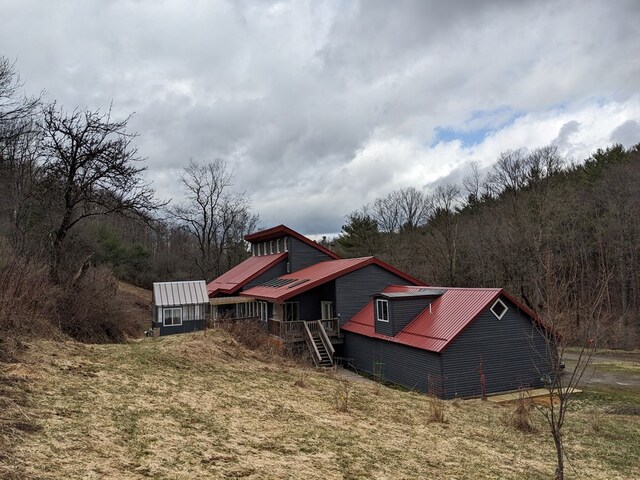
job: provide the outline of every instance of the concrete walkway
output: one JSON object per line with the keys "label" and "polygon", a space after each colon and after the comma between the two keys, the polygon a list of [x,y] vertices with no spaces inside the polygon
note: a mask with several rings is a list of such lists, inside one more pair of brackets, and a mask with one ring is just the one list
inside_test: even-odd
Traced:
{"label": "concrete walkway", "polygon": [[356,383],[364,383],[375,384],[376,382],[369,378],[359,375],[351,370],[349,370],[339,366],[335,367],[335,369],[337,378],[344,379]]}

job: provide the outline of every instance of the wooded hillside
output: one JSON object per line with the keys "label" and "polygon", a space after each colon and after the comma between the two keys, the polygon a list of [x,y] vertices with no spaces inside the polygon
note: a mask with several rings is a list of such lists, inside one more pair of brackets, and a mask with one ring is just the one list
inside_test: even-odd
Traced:
{"label": "wooded hillside", "polygon": [[[599,333],[601,345],[628,348],[638,345],[640,320],[640,144],[628,150],[618,145],[597,151],[582,163],[569,163],[552,147],[504,152],[490,170],[481,173],[476,167],[461,185],[440,186],[431,196],[415,188],[401,189],[350,214],[336,245],[341,254],[349,256],[376,255],[433,285],[484,287],[502,287],[519,296],[530,307],[540,313],[551,306],[562,315],[558,322],[571,340],[584,338],[582,319],[596,315],[603,321]],[[605,289],[604,300],[595,305],[590,301],[601,287]]]}

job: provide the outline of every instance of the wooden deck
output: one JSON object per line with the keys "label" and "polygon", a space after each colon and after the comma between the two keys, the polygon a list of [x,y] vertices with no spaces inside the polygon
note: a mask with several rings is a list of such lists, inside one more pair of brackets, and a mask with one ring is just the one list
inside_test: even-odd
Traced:
{"label": "wooden deck", "polygon": [[[518,401],[522,396],[532,399],[535,403],[539,400],[544,402],[549,400],[549,391],[544,388],[538,388],[536,389],[527,390],[522,392],[518,391],[488,396],[487,400],[498,404]],[[575,388],[569,393],[574,394],[578,394],[583,391]],[[563,392],[567,392],[567,388],[563,388]]]}
{"label": "wooden deck", "polygon": [[[291,321],[284,321],[271,318],[268,321],[268,333],[273,336],[280,338],[286,343],[305,342],[305,320]],[[340,335],[339,320],[337,317],[332,319],[323,319],[319,320],[328,336],[333,340],[337,339]],[[311,331],[311,333],[315,333],[317,329],[317,324],[315,320],[313,321],[306,321],[307,326]]]}

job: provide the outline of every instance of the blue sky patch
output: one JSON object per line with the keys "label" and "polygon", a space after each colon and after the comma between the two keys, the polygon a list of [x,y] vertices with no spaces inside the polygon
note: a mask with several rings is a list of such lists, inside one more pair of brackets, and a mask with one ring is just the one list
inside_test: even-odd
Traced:
{"label": "blue sky patch", "polygon": [[518,112],[508,107],[501,107],[493,110],[480,110],[472,112],[470,116],[459,126],[448,126],[436,127],[435,132],[435,138],[432,146],[441,142],[450,142],[458,139],[464,147],[476,145],[482,142],[487,135],[506,126],[511,124],[518,118],[522,116],[522,112]]}

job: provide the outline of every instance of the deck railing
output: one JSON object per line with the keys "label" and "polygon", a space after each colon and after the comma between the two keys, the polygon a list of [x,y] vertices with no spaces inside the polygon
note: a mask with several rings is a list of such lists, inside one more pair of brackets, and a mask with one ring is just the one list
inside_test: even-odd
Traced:
{"label": "deck railing", "polygon": [[[286,341],[303,341],[305,324],[305,320],[286,321],[270,318],[268,321],[268,334],[284,339]],[[318,322],[320,322],[329,336],[334,336],[339,334],[339,318],[325,319],[315,321],[308,321],[307,325],[311,333],[318,332]]]}

